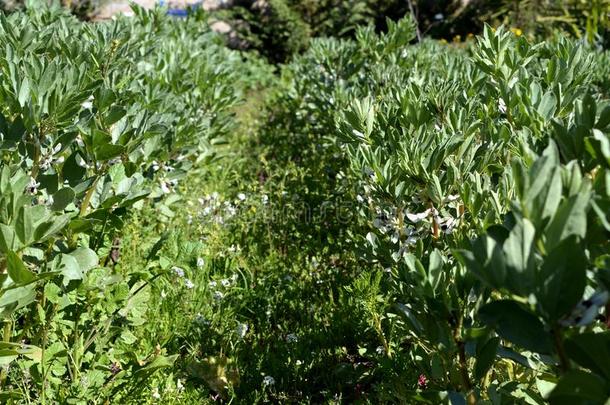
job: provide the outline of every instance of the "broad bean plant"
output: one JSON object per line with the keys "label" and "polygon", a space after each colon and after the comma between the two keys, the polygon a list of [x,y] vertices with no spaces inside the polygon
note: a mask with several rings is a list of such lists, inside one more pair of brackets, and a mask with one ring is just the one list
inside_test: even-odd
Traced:
{"label": "broad bean plant", "polygon": [[113,395],[116,402],[128,382],[133,388],[155,371],[172,364],[176,357],[151,348],[146,358],[138,358],[131,346],[136,342],[132,329],[143,323],[151,283],[171,269],[154,265],[155,251],[151,252],[149,267],[127,273],[120,270],[121,230],[130,212],[145,205],[155,206],[160,217],[174,215],[169,207],[182,176],[196,164],[214,159],[215,147],[231,128],[231,109],[239,101],[241,89],[233,82],[243,58],[225,48],[221,40],[209,30],[204,20],[172,21],[159,10],[147,11],[134,6],[135,16],[96,24],[84,24],[60,9],[32,4],[26,13],[0,14],[0,234],[0,312],[4,328],[0,354],[0,402],[13,401],[69,403],[74,400],[102,402]]}
{"label": "broad bean plant", "polygon": [[387,357],[409,358],[422,375],[406,392],[395,392],[393,400],[462,403],[604,403],[610,394],[610,352],[607,313],[610,261],[610,105],[604,85],[608,79],[591,72],[607,69],[607,55],[565,38],[535,44],[504,29],[487,27],[479,38],[464,45],[446,45],[428,40],[413,46],[414,25],[409,18],[389,25],[388,33],[376,34],[372,28],[359,28],[353,40],[322,39],[313,41],[311,49],[292,63],[286,74],[291,87],[288,94],[300,116],[309,117],[316,135],[337,144],[351,163],[343,169],[356,180],[360,192],[353,204],[369,231],[353,234],[353,242],[370,264],[361,271],[381,274],[369,278],[381,291],[381,313],[372,324]]}

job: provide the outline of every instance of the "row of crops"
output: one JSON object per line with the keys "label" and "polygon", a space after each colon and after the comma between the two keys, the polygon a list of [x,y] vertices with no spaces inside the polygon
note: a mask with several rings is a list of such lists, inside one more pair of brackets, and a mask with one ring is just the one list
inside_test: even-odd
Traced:
{"label": "row of crops", "polygon": [[387,33],[359,27],[352,39],[317,39],[288,65],[273,68],[255,55],[228,50],[220,37],[210,31],[203,13],[175,21],[157,10],[134,9],[136,17],[95,24],[82,23],[55,7],[0,16],[0,124],[2,163],[0,174],[0,307],[3,323],[0,357],[0,403],[196,403],[219,402],[528,404],[604,404],[610,395],[610,337],[607,317],[610,282],[610,60],[609,54],[563,36],[541,42],[490,26],[474,41],[452,46],[429,40],[414,45],[415,28],[410,18],[388,23]]}

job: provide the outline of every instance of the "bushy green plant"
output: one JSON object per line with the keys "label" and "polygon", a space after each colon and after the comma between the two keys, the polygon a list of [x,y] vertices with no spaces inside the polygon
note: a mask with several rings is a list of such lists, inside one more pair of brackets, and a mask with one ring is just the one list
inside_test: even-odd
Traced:
{"label": "bushy green plant", "polygon": [[[607,300],[608,196],[607,189],[608,101],[592,92],[597,88],[589,74],[597,57],[583,46],[564,39],[534,45],[504,30],[487,28],[475,47],[457,50],[429,42],[417,47],[406,46],[414,34],[409,20],[391,26],[387,34],[377,35],[370,29],[358,30],[355,41],[316,40],[311,49],[291,66],[295,95],[305,102],[300,106],[320,127],[320,133],[337,134],[360,182],[361,194],[354,203],[372,228],[367,234],[353,235],[366,249],[365,256],[390,274],[381,285],[392,305],[377,331],[385,338],[388,354],[408,356],[425,378],[405,384],[408,398],[431,401],[460,397],[469,402],[530,400],[541,404],[543,396],[557,403],[590,400],[603,402],[609,393],[604,381],[605,368],[593,365],[592,356],[583,352],[587,340],[603,346],[605,325],[597,319]],[[587,385],[596,388],[584,395]]]}
{"label": "bushy green plant", "polygon": [[144,323],[151,287],[158,278],[174,272],[169,265],[158,260],[154,246],[141,270],[125,269],[120,266],[124,224],[132,210],[146,206],[162,218],[174,216],[168,205],[176,200],[175,189],[185,172],[214,158],[214,147],[232,127],[231,110],[237,103],[242,87],[233,83],[243,59],[222,46],[222,41],[198,20],[174,21],[159,12],[134,8],[137,17],[93,25],[85,25],[58,8],[28,7],[27,12],[0,16],[0,43],[5,52],[0,60],[0,121],[2,162],[0,173],[0,238],[2,284],[0,303],[4,327],[1,358],[3,369],[0,379],[3,399],[49,402],[128,400],[134,388],[159,369],[170,366],[177,356],[151,346],[134,349],[136,328]]}

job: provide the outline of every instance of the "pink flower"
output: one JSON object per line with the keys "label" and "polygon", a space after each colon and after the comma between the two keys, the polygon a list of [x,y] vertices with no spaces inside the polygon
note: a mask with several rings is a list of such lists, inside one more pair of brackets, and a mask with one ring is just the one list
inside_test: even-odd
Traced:
{"label": "pink flower", "polygon": [[428,382],[427,377],[423,374],[421,374],[418,379],[418,381],[417,383],[420,388],[425,388]]}

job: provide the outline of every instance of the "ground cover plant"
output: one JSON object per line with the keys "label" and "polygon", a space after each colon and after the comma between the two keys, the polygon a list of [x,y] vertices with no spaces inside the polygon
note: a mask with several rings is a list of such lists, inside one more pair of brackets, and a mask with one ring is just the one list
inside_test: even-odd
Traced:
{"label": "ground cover plant", "polygon": [[181,21],[135,7],[135,17],[94,24],[80,22],[58,8],[40,7],[0,17],[0,126],[2,159],[0,177],[1,312],[3,321],[1,350],[0,397],[3,403],[299,403],[604,404],[610,396],[610,345],[607,314],[610,277],[610,105],[607,92],[609,57],[605,51],[560,35],[544,39],[526,38],[517,31],[487,26],[481,35],[465,43],[449,44],[427,39],[417,43],[414,20],[387,21],[387,32],[359,26],[351,39],[311,39],[309,49],[284,66],[271,66],[254,55],[228,50],[200,11]]}

